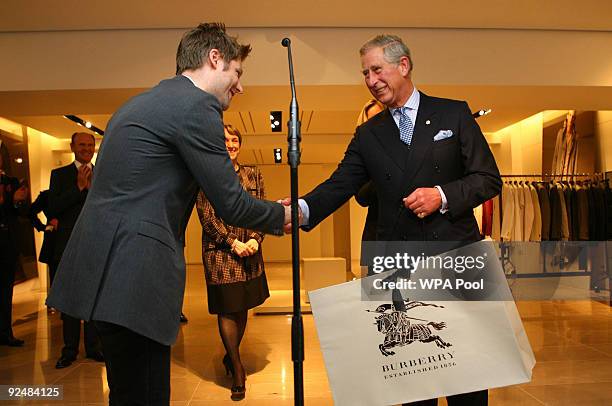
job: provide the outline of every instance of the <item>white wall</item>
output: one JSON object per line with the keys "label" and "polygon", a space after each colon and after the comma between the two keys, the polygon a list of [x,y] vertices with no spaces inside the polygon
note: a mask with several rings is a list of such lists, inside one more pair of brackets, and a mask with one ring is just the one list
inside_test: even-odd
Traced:
{"label": "white wall", "polygon": [[543,124],[542,113],[539,113],[526,119],[498,131],[493,136],[500,141],[500,146],[495,148],[497,164],[502,174],[538,174],[542,172],[542,144]]}
{"label": "white wall", "polygon": [[598,163],[599,161],[600,167],[596,169],[603,172],[612,171],[612,111],[600,111],[596,113],[595,120],[595,132],[596,142],[599,152]]}
{"label": "white wall", "polygon": [[[414,77],[417,84],[467,85],[612,86],[612,36],[609,32],[579,31],[470,29],[394,29],[393,33],[402,36],[412,50],[415,63]],[[11,58],[4,58],[0,80],[0,91],[74,89],[146,88],[156,84],[160,79],[174,74],[176,46],[184,29],[110,30],[28,32],[0,32],[0,49]],[[287,34],[292,38],[297,84],[307,85],[362,84],[357,50],[365,41],[389,28],[292,28],[231,28],[230,32],[239,36],[242,41],[251,43],[254,50],[245,65],[244,85],[287,85],[286,52],[278,43]]]}

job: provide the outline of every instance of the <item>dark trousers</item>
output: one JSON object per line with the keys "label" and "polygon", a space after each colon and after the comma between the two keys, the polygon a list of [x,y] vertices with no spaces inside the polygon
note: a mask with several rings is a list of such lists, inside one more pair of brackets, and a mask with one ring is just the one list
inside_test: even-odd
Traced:
{"label": "dark trousers", "polygon": [[103,321],[93,321],[101,339],[106,364],[108,384],[110,389],[109,402],[110,406],[136,405],[167,406],[170,400],[170,346],[166,346],[134,332],[124,327]]}
{"label": "dark trousers", "polygon": [[17,262],[17,256],[0,246],[0,339],[4,339],[13,337],[12,326],[12,307],[13,289],[15,277],[15,273]]}
{"label": "dark trousers", "polygon": [[[62,326],[64,346],[62,349],[62,356],[74,360],[79,352],[79,348],[81,329],[81,320],[73,317],[66,314],[62,313],[62,318],[63,326]],[[84,322],[84,339],[85,351],[87,355],[94,354],[101,351],[101,344],[95,328],[90,322]],[[55,275],[59,263],[49,264],[50,274]]]}
{"label": "dark trousers", "polygon": [[[486,390],[480,391],[467,393],[450,396],[447,396],[447,400],[448,406],[484,406],[488,405],[488,391]],[[406,403],[403,405],[410,406],[437,406],[438,402],[438,399],[428,399],[430,400],[417,401],[417,402]]]}
{"label": "dark trousers", "polygon": [[[62,313],[64,346],[62,349],[62,356],[72,359],[75,359],[79,351],[79,347],[81,328],[81,320]],[[85,351],[87,355],[94,354],[101,351],[101,344],[95,328],[91,322],[84,322],[84,339]]]}

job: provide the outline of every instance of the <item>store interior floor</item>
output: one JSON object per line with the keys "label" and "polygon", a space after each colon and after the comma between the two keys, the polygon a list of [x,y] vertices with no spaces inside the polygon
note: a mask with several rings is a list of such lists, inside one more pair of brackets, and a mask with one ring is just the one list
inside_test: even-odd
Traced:
{"label": "store interior floor", "polygon": [[[518,307],[537,360],[531,383],[489,391],[489,405],[612,405],[612,310],[608,304],[594,301],[518,302]],[[0,347],[0,384],[32,384],[63,385],[64,397],[62,401],[50,401],[49,405],[102,405],[107,403],[108,391],[103,364],[83,359],[83,350],[74,364],[66,369],[54,369],[62,347],[61,322],[58,314],[48,314],[44,302],[46,294],[39,288],[38,278],[16,285],[14,299],[14,334],[27,342],[23,348]],[[221,361],[224,352],[217,330],[216,317],[208,314],[201,266],[189,266],[184,311],[190,322],[181,326],[176,344],[172,350],[171,392],[172,405],[214,405],[235,404],[230,398],[231,379],[225,376]],[[241,347],[242,356],[248,375],[246,399],[240,403],[250,405],[293,405],[293,367],[291,359],[290,315],[250,315],[245,338]],[[332,405],[333,401],[326,374],[312,315],[304,315],[305,339],[304,388],[306,405]],[[286,289],[290,281],[290,264],[272,264],[267,268],[271,289]],[[8,404],[28,404],[24,402],[4,401]],[[31,401],[41,406],[44,401]]]}

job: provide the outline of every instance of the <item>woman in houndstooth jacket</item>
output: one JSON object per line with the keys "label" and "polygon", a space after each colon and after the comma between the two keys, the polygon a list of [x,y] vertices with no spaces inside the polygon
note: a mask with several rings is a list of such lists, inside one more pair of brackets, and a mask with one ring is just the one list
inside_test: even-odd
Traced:
{"label": "woman in houndstooth jacket", "polygon": [[[229,225],[219,218],[204,193],[200,191],[197,202],[197,208],[202,228],[202,254],[207,286],[209,312],[218,315],[219,330],[226,352],[223,361],[227,373],[233,373],[232,399],[239,400],[245,396],[245,371],[240,359],[239,348],[246,326],[248,309],[261,305],[270,295],[264,270],[261,244],[265,234]],[[225,125],[225,135],[227,149],[237,174],[244,189],[259,199],[265,199],[263,178],[255,166],[241,166],[237,160],[239,154],[242,138],[238,130],[230,125]]]}

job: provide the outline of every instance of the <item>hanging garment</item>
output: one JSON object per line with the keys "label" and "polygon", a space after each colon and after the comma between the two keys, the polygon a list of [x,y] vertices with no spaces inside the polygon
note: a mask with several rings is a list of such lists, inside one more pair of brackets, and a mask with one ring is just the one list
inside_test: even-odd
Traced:
{"label": "hanging garment", "polygon": [[560,202],[560,213],[559,213],[561,220],[561,240],[568,241],[570,236],[569,227],[568,217],[567,213],[568,213],[563,189],[560,185],[556,190],[558,194]]}
{"label": "hanging garment", "polygon": [[513,241],[514,229],[514,217],[515,209],[514,211],[515,200],[514,196],[513,189],[510,185],[504,183],[502,189],[502,218],[501,231],[500,236],[503,241]]}
{"label": "hanging garment", "polygon": [[541,241],[547,241],[550,239],[551,221],[551,209],[549,196],[549,192],[547,188],[547,184],[537,184],[537,189],[538,197],[540,208],[542,225],[541,232]]}
{"label": "hanging garment", "polygon": [[606,213],[604,218],[606,219],[606,228],[605,232],[606,236],[606,240],[612,240],[612,190],[606,182],[604,190],[605,196],[604,200],[605,202],[605,211]]}
{"label": "hanging garment", "polygon": [[534,217],[533,225],[530,236],[529,241],[541,241],[541,231],[542,227],[541,212],[539,201],[538,193],[533,185],[528,185],[529,190],[531,195],[531,199],[533,207]]}
{"label": "hanging garment", "polygon": [[549,240],[554,241],[560,241],[562,238],[562,214],[561,203],[560,199],[557,185],[554,184],[549,187],[550,213],[550,231]]}
{"label": "hanging garment", "polygon": [[491,238],[496,241],[500,241],[501,235],[501,216],[500,199],[499,195],[493,198],[493,210],[492,223]]}
{"label": "hanging garment", "polygon": [[587,189],[579,185],[576,189],[576,203],[578,218],[578,222],[577,239],[581,241],[585,241],[589,240],[589,206]]}
{"label": "hanging garment", "polygon": [[576,145],[575,114],[573,111],[568,113],[564,123],[563,128],[559,130],[556,140],[552,168],[552,173],[557,174],[573,174],[576,166]]}
{"label": "hanging garment", "polygon": [[490,199],[482,204],[482,235],[487,236],[491,236],[492,232],[493,212],[493,199]]}
{"label": "hanging garment", "polygon": [[473,209],[473,214],[477,222],[478,228],[481,236],[484,235],[483,225],[482,221],[483,215],[483,205],[481,204]]}
{"label": "hanging garment", "polygon": [[607,240],[607,221],[606,198],[606,194],[605,189],[600,186],[591,186],[589,189],[591,196],[590,203],[591,201],[592,208],[591,212],[595,214],[589,216],[590,229],[589,230],[590,239],[594,241],[603,241]]}
{"label": "hanging garment", "polygon": [[534,207],[530,191],[528,185],[524,184],[519,186],[523,194],[524,202],[523,232],[523,241],[529,241],[530,239],[532,229],[535,215],[534,212]]}
{"label": "hanging garment", "polygon": [[514,196],[514,228],[513,241],[524,241],[523,237],[524,221],[523,223],[525,201],[524,196],[520,187],[516,185],[512,185]]}
{"label": "hanging garment", "polygon": [[572,186],[565,184],[563,188],[566,205],[567,212],[568,216],[569,236],[569,241],[574,241],[578,240],[578,230],[579,226],[578,221],[578,217],[576,201],[576,192],[574,186]]}

